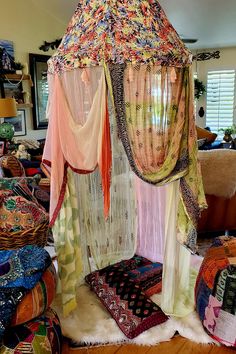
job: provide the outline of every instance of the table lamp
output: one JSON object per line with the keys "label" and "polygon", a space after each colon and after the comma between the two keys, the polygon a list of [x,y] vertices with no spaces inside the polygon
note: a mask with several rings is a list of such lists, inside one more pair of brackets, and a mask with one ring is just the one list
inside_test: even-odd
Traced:
{"label": "table lamp", "polygon": [[[14,98],[0,98],[0,118],[13,118],[17,116],[17,113],[16,102]],[[0,125],[0,139],[4,140],[5,142],[9,141],[13,138],[14,134],[14,127],[12,124],[8,123],[3,123],[1,124]],[[5,151],[7,148],[7,146],[5,146]]]}

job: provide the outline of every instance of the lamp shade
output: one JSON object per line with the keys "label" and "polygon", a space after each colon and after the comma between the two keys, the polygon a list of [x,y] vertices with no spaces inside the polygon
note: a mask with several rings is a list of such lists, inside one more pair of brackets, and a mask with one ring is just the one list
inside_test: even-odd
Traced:
{"label": "lamp shade", "polygon": [[15,117],[17,116],[17,113],[16,102],[14,98],[0,98],[0,118]]}

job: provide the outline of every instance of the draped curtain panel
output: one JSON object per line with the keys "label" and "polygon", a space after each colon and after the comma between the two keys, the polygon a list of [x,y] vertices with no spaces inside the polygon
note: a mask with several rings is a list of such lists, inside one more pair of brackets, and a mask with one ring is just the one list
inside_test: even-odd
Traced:
{"label": "draped curtain panel", "polygon": [[[105,73],[104,68],[97,67],[90,70],[84,70],[78,69],[72,72],[65,73],[60,77],[50,77],[51,84],[54,89],[50,97],[48,109],[50,120],[47,142],[44,153],[44,158],[48,168],[51,172],[51,217],[53,222],[53,232],[58,259],[59,271],[59,290],[62,295],[62,303],[65,316],[76,306],[76,288],[91,270],[101,268],[125,258],[130,258],[134,255],[136,248],[136,220],[137,216],[135,195],[133,179],[134,175],[131,170],[121,142],[118,137],[114,109],[106,93]],[[104,124],[109,114],[109,137],[104,136]],[[105,213],[104,208],[106,193],[109,195],[107,204],[108,208]],[[104,188],[107,180],[108,190]],[[105,161],[109,161],[108,166]],[[112,183],[110,189],[110,179]]]}
{"label": "draped curtain panel", "polygon": [[200,171],[197,161],[197,152],[196,135],[193,108],[193,91],[191,70],[187,68],[162,67],[155,65],[137,65],[109,65],[110,75],[117,116],[117,124],[120,137],[129,160],[130,166],[137,176],[150,184],[161,185],[180,179],[180,188],[181,196],[178,211],[178,228],[177,233],[179,241],[195,252],[197,234],[196,229],[200,211],[206,206]]}

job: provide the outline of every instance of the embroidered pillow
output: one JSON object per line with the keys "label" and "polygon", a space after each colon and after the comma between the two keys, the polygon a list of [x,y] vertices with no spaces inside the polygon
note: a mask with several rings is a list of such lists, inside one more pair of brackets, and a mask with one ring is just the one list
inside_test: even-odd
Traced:
{"label": "embroidered pillow", "polygon": [[[114,319],[121,330],[128,338],[132,339],[144,331],[154,326],[165,322],[168,318],[157,305],[150,300],[145,294],[140,285],[130,278],[127,272],[129,265],[131,265],[131,270],[140,265],[142,266],[142,261],[136,262],[137,258],[136,258],[130,260],[121,262],[90,274],[85,279]],[[140,261],[143,257],[139,257]]]}
{"label": "embroidered pillow", "polygon": [[9,196],[5,197],[0,207],[0,231],[9,232],[24,230],[28,230],[48,221],[48,215],[43,209],[39,208],[37,204],[29,201],[23,197],[19,196]]}

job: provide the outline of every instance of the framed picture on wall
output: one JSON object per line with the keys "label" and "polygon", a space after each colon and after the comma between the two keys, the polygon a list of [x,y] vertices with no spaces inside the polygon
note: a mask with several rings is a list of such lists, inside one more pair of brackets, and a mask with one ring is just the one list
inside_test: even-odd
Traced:
{"label": "framed picture on wall", "polygon": [[4,118],[4,122],[6,122],[11,124],[14,126],[14,130],[15,130],[14,136],[22,136],[26,135],[27,131],[26,130],[26,114],[25,109],[18,109],[17,112],[18,113],[16,117],[6,118]]}
{"label": "framed picture on wall", "polygon": [[[4,80],[2,82],[4,93],[4,97],[7,98],[15,98],[16,102],[20,104],[24,103],[24,101],[22,83],[20,82],[16,84],[13,82],[8,81]],[[2,96],[1,94],[0,97]]]}
{"label": "framed picture on wall", "polygon": [[4,151],[5,143],[4,141],[0,141],[0,157],[4,155]]}
{"label": "framed picture on wall", "polygon": [[10,73],[15,71],[14,52],[13,42],[8,40],[2,39],[0,39],[0,69],[1,73]]}
{"label": "framed picture on wall", "polygon": [[29,56],[30,72],[33,82],[32,93],[33,113],[33,117],[34,129],[46,129],[48,125],[48,120],[46,116],[46,112],[48,97],[48,92],[47,69],[47,62],[50,57],[51,56],[34,54],[30,53]]}

